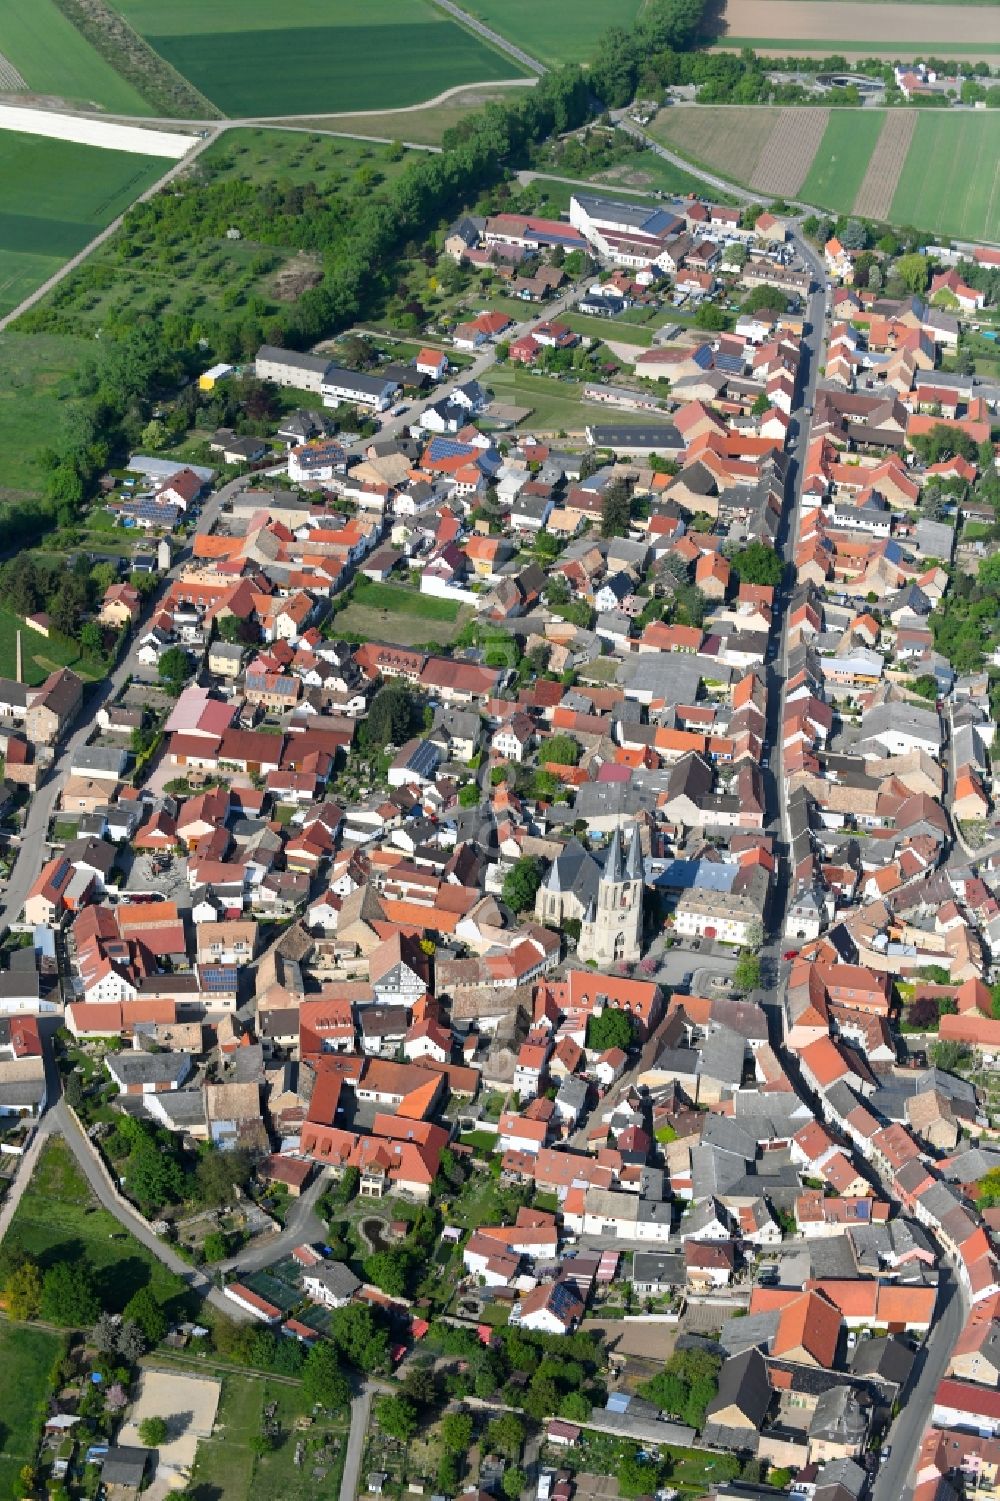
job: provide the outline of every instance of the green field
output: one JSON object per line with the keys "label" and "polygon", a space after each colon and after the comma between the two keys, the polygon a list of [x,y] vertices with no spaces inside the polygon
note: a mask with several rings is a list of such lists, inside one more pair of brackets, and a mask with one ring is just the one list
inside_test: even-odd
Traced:
{"label": "green field", "polygon": [[[269,1495],[284,1501],[334,1501],[339,1494],[345,1431],[344,1424],[306,1418],[301,1389],[248,1376],[225,1374],[213,1437],[199,1442],[192,1473],[192,1493],[219,1501],[250,1501],[250,1496]],[[261,1433],[263,1408],[275,1402],[280,1436],[274,1451],[259,1458],[253,1454],[252,1442]],[[293,1459],[299,1440],[305,1447],[305,1462],[297,1466]]]}
{"label": "green field", "polygon": [[120,1312],[135,1292],[148,1285],[171,1318],[180,1315],[191,1305],[191,1295],[177,1277],[140,1245],[112,1214],[98,1205],[65,1140],[55,1135],[45,1145],[33,1176],[17,1208],[5,1240],[37,1260],[43,1271],[58,1261],[85,1262],[92,1270],[101,1306],[111,1312]]}
{"label": "green field", "polygon": [[50,1377],[63,1343],[59,1336],[36,1329],[3,1323],[0,1328],[0,1431],[3,1440],[0,1456],[0,1496],[8,1497],[17,1494],[16,1486],[21,1468],[32,1460],[46,1413]]}
{"label": "green field", "polygon": [[840,212],[849,213],[862,182],[885,119],[884,111],[867,109],[859,111],[832,111],[818,151],[800,192],[801,198],[807,202],[820,204]]}
{"label": "green field", "polygon": [[996,112],[958,113],[921,113],[902,175],[892,201],[891,216],[893,222],[931,228],[958,237],[1000,239],[1000,116]]}
{"label": "green field", "polygon": [[0,132],[0,317],[7,313],[87,243],[168,168],[167,161],[14,132]]}
{"label": "green field", "polygon": [[462,607],[458,602],[423,594],[414,588],[391,583],[382,583],[359,579],[355,585],[354,596],[357,602],[389,613],[416,616],[423,620],[455,622]]}
{"label": "green field", "polygon": [[341,132],[348,136],[372,137],[390,141],[401,139],[414,144],[440,145],[445,132],[456,125],[470,113],[495,100],[513,102],[524,94],[531,85],[526,81],[523,86],[510,87],[486,84],[471,87],[452,95],[442,104],[411,108],[402,113],[391,111],[322,116],[315,121],[316,126],[328,131]]}
{"label": "green field", "polygon": [[271,0],[179,0],[167,7],[158,0],[116,0],[117,7],[153,48],[219,108],[233,117],[317,114],[413,105],[458,85],[517,76],[524,71],[514,61],[450,19],[428,0],[335,0],[289,0],[277,10]]}
{"label": "green field", "polygon": [[415,646],[433,642],[445,647],[450,642],[473,612],[471,608],[454,601],[421,594],[417,589],[389,583],[373,583],[359,576],[355,584],[349,604],[336,614],[336,631],[356,638],[376,640],[403,646]]}
{"label": "green field", "polygon": [[31,91],[60,97],[69,101],[92,104],[111,112],[141,115],[150,113],[149,104],[91,45],[59,10],[53,0],[5,0],[0,7],[0,52],[22,76]]}
{"label": "green field", "polygon": [[0,500],[20,500],[40,493],[45,473],[40,460],[40,451],[59,437],[77,405],[69,394],[71,373],[92,350],[93,340],[40,334],[29,336],[7,332],[0,335]]}
{"label": "green field", "polygon": [[543,62],[588,62],[594,54],[599,39],[611,26],[630,27],[641,9],[642,0],[472,0],[465,8],[500,34]]}

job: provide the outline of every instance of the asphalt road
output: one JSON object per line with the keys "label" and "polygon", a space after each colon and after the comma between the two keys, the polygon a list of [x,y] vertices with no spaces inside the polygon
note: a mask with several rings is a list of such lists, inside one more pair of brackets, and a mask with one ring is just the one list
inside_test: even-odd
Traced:
{"label": "asphalt road", "polygon": [[900,1398],[900,1411],[886,1438],[890,1448],[889,1458],[882,1462],[872,1492],[872,1501],[902,1501],[913,1494],[914,1469],[924,1431],[928,1423],[937,1386],[945,1372],[954,1346],[968,1316],[969,1308],[950,1261],[942,1257],[939,1263],[939,1294],[936,1321],[918,1356],[910,1383]]}
{"label": "asphalt road", "polygon": [[372,1399],[376,1388],[367,1382],[359,1393],[351,1402],[351,1419],[340,1492],[340,1501],[354,1501],[358,1491],[365,1441],[370,1415]]}
{"label": "asphalt road", "polygon": [[247,1272],[260,1270],[284,1258],[297,1246],[306,1243],[325,1242],[328,1228],[315,1212],[315,1206],[328,1184],[328,1173],[324,1170],[319,1173],[301,1196],[292,1202],[284,1228],[276,1236],[247,1248],[241,1253],[220,1265],[220,1270]]}
{"label": "asphalt road", "polygon": [[[142,627],[137,627],[133,632],[129,646],[116,668],[100,683],[88,685],[79,719],[69,735],[60,744],[47,775],[32,797],[19,849],[0,908],[0,930],[21,919],[25,901],[48,855],[46,840],[49,823],[75,754],[86,742],[93,730],[95,716],[99,708],[118,694],[129,677],[143,674],[136,655]],[[249,483],[249,476],[242,476],[230,482],[206,501],[200,515],[197,532],[209,532],[215,523],[224,503]],[[155,613],[162,595],[190,558],[191,548],[188,542],[179,551],[170,571],[144,611],[143,624]]]}

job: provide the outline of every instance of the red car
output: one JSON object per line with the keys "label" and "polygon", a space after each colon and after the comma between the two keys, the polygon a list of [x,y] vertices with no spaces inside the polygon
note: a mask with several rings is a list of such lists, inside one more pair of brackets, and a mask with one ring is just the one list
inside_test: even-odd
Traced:
{"label": "red car", "polygon": [[790,961],[797,957],[800,952],[796,949],[791,949],[784,952],[783,956],[783,960]]}

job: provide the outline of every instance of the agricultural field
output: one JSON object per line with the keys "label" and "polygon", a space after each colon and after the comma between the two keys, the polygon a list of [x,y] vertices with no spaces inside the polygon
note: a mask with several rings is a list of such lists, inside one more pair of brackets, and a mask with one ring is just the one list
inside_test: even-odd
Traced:
{"label": "agricultural field", "polygon": [[64,1343],[59,1336],[37,1329],[3,1323],[0,1327],[0,1410],[3,1414],[2,1425],[3,1451],[0,1455],[0,1495],[9,1496],[15,1495],[21,1469],[32,1460],[46,1412],[50,1377]]}
{"label": "agricultural field", "polygon": [[747,107],[718,105],[710,108],[688,107],[672,107],[661,111],[649,128],[649,134],[660,143],[676,150],[695,163],[720,173],[737,183],[748,183],[757,170],[782,111],[778,106]]}
{"label": "agricultural field", "polygon": [[963,113],[920,115],[904,169],[892,200],[891,216],[894,222],[915,224],[958,237],[1000,239],[1000,119],[995,112]]}
{"label": "agricultural field", "polygon": [[[78,104],[85,104],[111,112],[140,115],[151,113],[149,104],[136,89],[108,63],[61,12],[53,0],[7,0],[0,8],[0,54],[21,79],[24,90]],[[10,77],[2,85],[5,91],[18,87]]]}
{"label": "agricultural field", "polygon": [[782,53],[791,50],[900,57],[927,54],[989,58],[1000,51],[1000,28],[977,3],[901,3],[897,0],[839,0],[835,5],[826,0],[727,0],[719,44],[731,48],[750,46],[760,50]]}
{"label": "agricultural field", "polygon": [[701,165],[768,194],[788,196],[836,213],[852,213],[962,238],[1000,240],[1000,116],[994,112],[792,108],[785,109],[721,106],[708,109],[675,107],[662,111],[651,128],[653,136]]}
{"label": "agricultural field", "polygon": [[[808,202],[814,202],[843,213],[852,211],[882,132],[885,117],[883,112],[865,109],[860,111],[836,110],[830,113],[827,125],[807,176],[801,185],[801,196]],[[888,201],[886,196],[882,200],[880,212]]]}
{"label": "agricultural field", "polygon": [[501,35],[541,61],[553,64],[564,62],[588,62],[593,55],[599,38],[611,26],[630,27],[641,9],[641,0],[533,0],[471,0],[466,9]]}
{"label": "agricultural field", "polygon": [[169,167],[166,160],[81,145],[77,143],[6,131],[0,133],[0,317],[10,312],[26,296],[85,245]]}
{"label": "agricultural field", "polygon": [[449,18],[428,0],[337,0],[335,11],[328,0],[287,0],[277,13],[270,0],[177,0],[167,8],[158,0],[115,0],[116,6],[138,33],[174,68],[223,112],[233,117],[297,116],[410,105],[430,100],[454,86],[517,76],[524,71],[510,58]]}

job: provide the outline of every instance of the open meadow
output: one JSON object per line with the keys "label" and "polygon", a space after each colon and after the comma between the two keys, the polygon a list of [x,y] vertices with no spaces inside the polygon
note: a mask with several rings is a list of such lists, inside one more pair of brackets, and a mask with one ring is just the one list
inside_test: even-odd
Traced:
{"label": "open meadow", "polygon": [[22,79],[25,90],[103,109],[111,112],[140,115],[150,113],[150,106],[140,93],[107,62],[62,13],[53,0],[6,0],[0,7],[0,54]]}
{"label": "open meadow", "polygon": [[28,1327],[3,1323],[0,1327],[0,1424],[3,1442],[0,1457],[0,1495],[7,1497],[16,1494],[21,1469],[32,1461],[46,1411],[51,1377],[55,1363],[63,1348],[63,1341],[58,1335]]}
{"label": "open meadow", "polygon": [[455,22],[427,0],[286,0],[277,10],[270,0],[179,0],[167,7],[158,0],[115,0],[116,6],[140,35],[174,68],[225,113],[235,117],[296,116],[403,106],[429,100],[453,86],[516,76],[523,71],[513,61]]}
{"label": "open meadow", "polygon": [[10,312],[22,299],[90,241],[98,231],[130,205],[171,164],[164,160],[4,130],[0,135],[0,316]]}
{"label": "open meadow", "polygon": [[195,1301],[184,1284],[134,1239],[113,1214],[99,1206],[65,1141],[56,1135],[46,1143],[24,1195],[18,1205],[5,1240],[35,1260],[43,1272],[57,1262],[82,1263],[90,1269],[101,1306],[111,1312],[120,1312],[136,1292],[147,1285],[171,1319],[184,1315]]}
{"label": "open meadow", "polygon": [[851,213],[883,128],[886,112],[866,109],[859,111],[834,110],[830,112],[827,124],[810,169],[799,189],[806,202],[815,202],[838,212]]}
{"label": "open meadow", "polygon": [[403,109],[390,109],[382,112],[360,113],[355,112],[319,117],[312,123],[326,131],[341,132],[347,136],[374,137],[388,141],[401,140],[421,145],[440,145],[446,131],[456,125],[470,113],[495,100],[513,102],[533,85],[526,79],[524,84],[506,85],[488,83],[456,90],[440,103]]}

